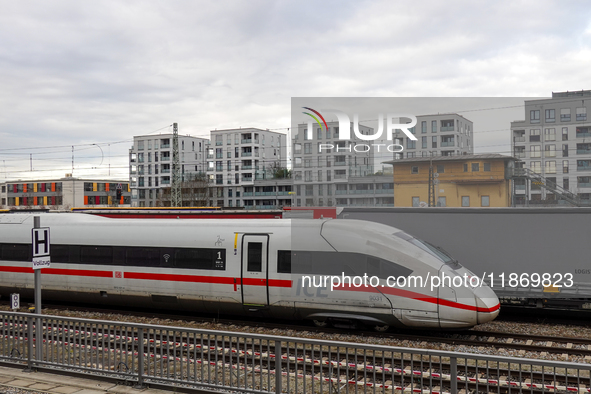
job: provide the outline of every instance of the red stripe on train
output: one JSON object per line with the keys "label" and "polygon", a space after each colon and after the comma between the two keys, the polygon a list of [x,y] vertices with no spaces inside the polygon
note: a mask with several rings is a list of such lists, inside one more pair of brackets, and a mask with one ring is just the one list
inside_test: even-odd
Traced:
{"label": "red stripe on train", "polygon": [[479,312],[494,312],[500,309],[500,303],[490,308],[479,307],[460,303],[431,296],[403,289],[390,287],[383,287],[379,289],[371,286],[363,286],[357,287],[350,285],[342,285],[334,288],[335,290],[352,291],[370,292],[388,294],[430,303],[461,309]]}
{"label": "red stripe on train", "polygon": [[[240,278],[173,274],[146,273],[140,272],[124,272],[124,278],[129,279],[165,281],[199,283],[222,284],[240,284],[254,286],[265,286],[287,288],[291,288],[294,283],[290,280],[271,279],[269,280],[263,279],[245,278],[241,280]],[[379,289],[369,286],[363,286],[359,287],[342,285],[334,288],[335,290],[368,292],[389,294],[393,295],[465,310],[470,310],[478,312],[496,312],[500,307],[500,303],[490,308],[485,308],[463,304],[407,290],[397,288],[385,287]],[[43,268],[43,274],[113,278],[113,271],[83,270],[48,268]],[[33,269],[28,267],[0,266],[0,272],[27,273],[33,273]]]}

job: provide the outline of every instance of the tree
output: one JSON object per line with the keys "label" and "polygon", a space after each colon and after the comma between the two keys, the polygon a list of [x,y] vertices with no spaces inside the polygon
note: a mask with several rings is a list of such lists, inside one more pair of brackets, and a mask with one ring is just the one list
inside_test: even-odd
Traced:
{"label": "tree", "polygon": [[[206,206],[208,205],[210,184],[207,174],[201,173],[196,174],[185,174],[184,179],[181,183],[181,193],[182,205],[183,207]],[[170,187],[160,189],[160,194],[156,204],[157,206],[166,207],[171,207],[171,187]]]}
{"label": "tree", "polygon": [[268,170],[273,178],[276,179],[282,179],[291,178],[291,170],[289,170],[281,165],[280,161],[276,161],[274,162],[268,166]]}

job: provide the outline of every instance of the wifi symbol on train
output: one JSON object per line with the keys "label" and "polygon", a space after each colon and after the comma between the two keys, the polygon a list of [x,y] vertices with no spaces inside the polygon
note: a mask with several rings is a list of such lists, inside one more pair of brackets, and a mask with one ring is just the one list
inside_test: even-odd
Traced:
{"label": "wifi symbol on train", "polygon": [[168,263],[169,257],[170,259],[170,255],[168,254],[164,254],[163,257],[164,258],[166,263]]}

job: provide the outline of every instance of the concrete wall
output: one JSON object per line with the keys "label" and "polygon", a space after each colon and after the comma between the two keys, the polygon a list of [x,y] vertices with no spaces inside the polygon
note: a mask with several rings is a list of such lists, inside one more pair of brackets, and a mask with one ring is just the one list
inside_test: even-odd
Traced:
{"label": "concrete wall", "polygon": [[[338,218],[370,220],[399,228],[417,237],[442,247],[462,264],[478,275],[494,272],[497,278],[504,271],[507,277],[509,273],[572,273],[574,282],[581,284],[572,289],[562,289],[560,293],[544,293],[543,296],[562,297],[573,297],[573,291],[581,296],[591,297],[591,209],[587,208],[539,209],[517,208],[344,208]],[[506,288],[494,288],[498,295],[513,296],[526,295],[531,292],[539,292],[543,290]]]}

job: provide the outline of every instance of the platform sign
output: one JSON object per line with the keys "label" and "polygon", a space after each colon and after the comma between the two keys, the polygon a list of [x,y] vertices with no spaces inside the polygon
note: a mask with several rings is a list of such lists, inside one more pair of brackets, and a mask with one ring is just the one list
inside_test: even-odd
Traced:
{"label": "platform sign", "polygon": [[50,231],[49,227],[44,227],[42,228],[32,228],[32,243],[33,269],[50,268]]}
{"label": "platform sign", "polygon": [[12,309],[19,309],[20,307],[20,294],[16,293],[12,293],[14,294],[10,294],[10,298],[11,306]]}

